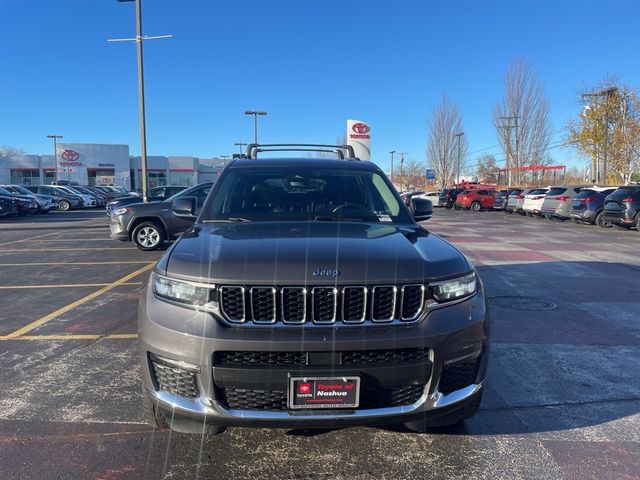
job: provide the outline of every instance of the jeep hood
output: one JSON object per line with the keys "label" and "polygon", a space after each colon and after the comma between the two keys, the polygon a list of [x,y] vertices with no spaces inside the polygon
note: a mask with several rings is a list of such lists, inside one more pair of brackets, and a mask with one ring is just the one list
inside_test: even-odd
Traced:
{"label": "jeep hood", "polygon": [[[199,224],[183,234],[158,264],[157,270],[173,277],[227,284],[267,285],[325,285],[342,284],[357,285],[419,282],[468,272],[472,268],[460,252],[444,240],[418,226],[381,224],[328,222],[257,222],[207,225]],[[313,275],[320,270],[338,270],[339,276]]]}

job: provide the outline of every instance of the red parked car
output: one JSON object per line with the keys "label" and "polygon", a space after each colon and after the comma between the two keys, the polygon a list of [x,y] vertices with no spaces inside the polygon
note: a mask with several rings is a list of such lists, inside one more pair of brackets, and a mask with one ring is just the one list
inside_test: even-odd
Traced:
{"label": "red parked car", "polygon": [[491,190],[480,189],[478,190],[469,190],[459,194],[456,200],[455,208],[463,208],[472,210],[477,212],[483,209],[493,209],[496,191]]}

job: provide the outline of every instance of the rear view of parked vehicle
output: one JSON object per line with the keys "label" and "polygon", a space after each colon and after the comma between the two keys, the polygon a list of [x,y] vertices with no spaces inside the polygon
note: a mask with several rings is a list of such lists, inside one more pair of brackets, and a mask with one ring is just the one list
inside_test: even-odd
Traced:
{"label": "rear view of parked vehicle", "polygon": [[496,210],[505,210],[506,208],[508,196],[508,190],[502,190],[498,192],[494,192],[494,202],[493,209]]}
{"label": "rear view of parked vehicle", "polygon": [[454,206],[457,197],[459,193],[461,193],[465,189],[456,188],[452,189],[446,189],[440,192],[439,196],[438,205],[445,208],[450,209]]}
{"label": "rear view of parked vehicle", "polygon": [[509,213],[515,213],[518,205],[518,200],[522,197],[518,197],[523,193],[523,189],[515,188],[517,189],[509,189],[505,209],[505,211]]}
{"label": "rear view of parked vehicle", "polygon": [[457,208],[463,208],[478,212],[483,209],[493,209],[495,197],[494,195],[495,191],[479,189],[481,190],[469,190],[458,194],[455,204]]}
{"label": "rear view of parked vehicle", "polygon": [[632,227],[637,226],[640,221],[640,185],[628,185],[617,189],[606,198],[602,218],[616,227],[628,229]]}
{"label": "rear view of parked vehicle", "polygon": [[527,190],[529,191],[524,195],[524,199],[522,207],[522,211],[529,216],[538,215],[541,213],[541,210],[546,194],[549,190],[548,188],[535,188]]}
{"label": "rear view of parked vehicle", "polygon": [[12,197],[16,202],[18,209],[18,213],[21,215],[25,215],[37,213],[39,212],[39,205],[34,195],[32,194],[24,195],[26,194],[17,194],[5,189],[0,187],[0,195],[4,197]]}
{"label": "rear view of parked vehicle", "polygon": [[574,222],[579,223],[595,224],[602,228],[610,228],[612,225],[603,218],[603,212],[605,200],[608,195],[614,192],[617,188],[590,187],[581,190],[571,202],[571,210],[570,217]]}
{"label": "rear view of parked vehicle", "polygon": [[567,186],[554,186],[549,189],[542,204],[541,210],[541,214],[548,219],[559,220],[563,221],[571,218],[571,202],[580,191],[586,187],[582,185],[571,185]]}

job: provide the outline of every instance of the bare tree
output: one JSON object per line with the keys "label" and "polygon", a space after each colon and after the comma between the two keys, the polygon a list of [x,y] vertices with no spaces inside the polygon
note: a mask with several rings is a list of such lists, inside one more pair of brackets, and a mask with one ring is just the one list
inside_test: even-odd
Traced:
{"label": "bare tree", "polygon": [[498,168],[495,157],[490,154],[486,154],[478,158],[477,167],[477,176],[480,182],[492,184],[497,183],[498,177]]}
{"label": "bare tree", "polygon": [[[549,104],[537,76],[524,59],[518,57],[508,68],[505,79],[505,95],[494,107],[493,118],[498,138],[506,157],[507,168],[516,168],[532,165],[543,165],[546,157],[544,153],[549,144],[551,128],[549,117]],[[524,172],[514,170],[509,177],[509,184],[521,184],[525,177]]]}
{"label": "bare tree", "polygon": [[413,160],[406,160],[401,167],[399,161],[394,167],[393,178],[401,191],[416,190],[414,189],[422,188],[427,182],[425,177],[426,167],[426,163],[421,161]]}
{"label": "bare tree", "polygon": [[428,138],[427,155],[431,168],[435,171],[437,184],[440,189],[450,186],[464,168],[464,162],[468,146],[465,135],[456,135],[463,133],[462,120],[457,105],[450,102],[444,94],[441,101],[434,109],[428,125],[429,134]]}
{"label": "bare tree", "polygon": [[0,155],[5,156],[23,155],[26,152],[22,149],[17,148],[7,145],[2,145],[4,146],[0,146]]}

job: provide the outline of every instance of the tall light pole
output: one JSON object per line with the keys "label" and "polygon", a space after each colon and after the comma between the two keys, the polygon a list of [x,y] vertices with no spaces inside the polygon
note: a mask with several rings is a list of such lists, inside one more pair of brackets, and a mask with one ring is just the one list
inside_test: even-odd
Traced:
{"label": "tall light pole", "polygon": [[393,185],[394,169],[394,156],[396,152],[395,150],[389,152],[391,156],[391,178],[391,182]]}
{"label": "tall light pole", "polygon": [[609,116],[609,96],[616,93],[619,89],[616,87],[612,87],[596,92],[584,93],[581,97],[594,98],[604,97],[603,105],[605,110],[603,130],[603,154],[602,169],[600,169],[600,163],[598,158],[596,172],[596,182],[600,183],[602,175],[602,181],[605,185],[607,182],[607,170],[608,138]]}
{"label": "tall light pole", "polygon": [[239,146],[239,150],[241,155],[243,155],[243,147],[248,145],[246,143],[242,143],[238,142],[239,143],[234,143],[235,146]]}
{"label": "tall light pole", "polygon": [[245,115],[253,115],[254,117],[254,144],[258,144],[258,125],[257,120],[258,116],[266,116],[268,112],[264,111],[260,111],[255,110],[251,111],[244,111]]}
{"label": "tall light pole", "polygon": [[464,134],[464,132],[459,132],[453,135],[458,138],[457,139],[458,154],[457,165],[457,180],[456,185],[457,187],[460,183],[460,179],[461,157],[461,138]]}
{"label": "tall light pole", "polygon": [[55,176],[55,180],[57,184],[58,178],[58,173],[57,152],[57,139],[61,139],[64,137],[61,135],[47,135],[47,138],[49,138],[53,139],[54,151],[54,156]]}
{"label": "tall light pole", "polygon": [[136,37],[133,39],[129,38],[123,39],[110,39],[109,42],[130,41],[135,41],[137,45],[138,92],[140,123],[141,162],[141,171],[142,179],[141,183],[143,200],[147,203],[148,199],[147,191],[148,189],[147,166],[146,125],[144,83],[143,54],[143,41],[164,38],[171,38],[172,35],[149,36],[143,37],[142,32],[142,8],[141,4],[142,0],[116,0],[121,3],[135,1],[136,9]]}

